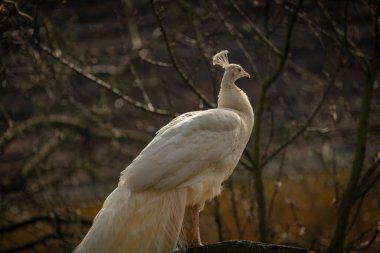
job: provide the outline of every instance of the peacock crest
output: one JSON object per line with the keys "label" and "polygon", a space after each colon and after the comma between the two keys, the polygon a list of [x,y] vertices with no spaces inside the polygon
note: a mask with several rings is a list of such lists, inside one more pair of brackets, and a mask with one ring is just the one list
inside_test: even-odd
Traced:
{"label": "peacock crest", "polygon": [[227,58],[228,50],[224,50],[218,53],[213,56],[213,65],[219,65],[223,68],[225,68],[229,65],[228,56]]}

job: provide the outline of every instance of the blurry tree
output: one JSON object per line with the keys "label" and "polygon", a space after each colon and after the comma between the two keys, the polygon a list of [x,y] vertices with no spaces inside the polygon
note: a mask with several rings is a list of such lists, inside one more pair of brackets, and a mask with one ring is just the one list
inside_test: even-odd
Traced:
{"label": "blurry tree", "polygon": [[233,238],[296,244],[322,252],[344,252],[360,250],[375,252],[380,248],[378,236],[380,199],[379,182],[379,143],[380,109],[378,76],[379,66],[379,4],[375,1],[240,0],[208,1],[62,1],[58,0],[40,1],[7,0],[0,3],[1,58],[0,75],[0,185],[1,189],[0,252],[41,251],[67,252],[73,248],[87,230],[103,199],[116,184],[119,173],[152,137],[158,128],[181,112],[215,107],[221,76],[210,64],[211,55],[222,49],[229,49],[231,60],[245,66],[255,78],[238,83],[250,95],[255,111],[255,126],[250,143],[233,178],[222,196],[211,205],[204,215],[211,215],[216,228],[214,237],[210,225],[206,237],[222,240]]}

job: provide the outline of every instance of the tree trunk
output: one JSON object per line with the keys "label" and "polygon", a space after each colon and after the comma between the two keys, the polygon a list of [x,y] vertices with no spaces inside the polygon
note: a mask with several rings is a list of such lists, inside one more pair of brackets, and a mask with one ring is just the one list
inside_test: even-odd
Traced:
{"label": "tree trunk", "polygon": [[376,58],[371,67],[372,67],[369,74],[367,84],[366,82],[362,96],[362,104],[357,132],[357,140],[354,160],[352,166],[349,181],[343,193],[342,198],[339,204],[337,216],[337,221],[334,234],[328,250],[329,253],[339,253],[343,252],[344,248],[343,246],[346,235],[346,231],[348,224],[351,210],[356,201],[356,194],[358,183],[362,173],[366,150],[366,145],[368,125],[368,121],[370,113],[370,109],[371,99],[373,95],[373,91],[379,69],[380,58]]}

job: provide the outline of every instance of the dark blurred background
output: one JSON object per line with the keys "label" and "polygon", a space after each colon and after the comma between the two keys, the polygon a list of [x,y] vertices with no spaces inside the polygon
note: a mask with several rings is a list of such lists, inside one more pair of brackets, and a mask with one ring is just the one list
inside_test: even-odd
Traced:
{"label": "dark blurred background", "polygon": [[152,138],[157,130],[177,115],[189,111],[211,108],[215,106],[223,70],[211,65],[212,54],[228,49],[230,62],[241,64],[254,78],[238,80],[238,85],[248,94],[255,111],[255,130],[239,165],[232,177],[226,183],[222,195],[207,205],[201,216],[201,233],[205,244],[235,238],[301,246],[319,252],[379,252],[380,248],[380,92],[378,76],[380,57],[380,9],[378,1],[266,0],[149,1],[125,0],[111,1],[5,0],[0,3],[0,209],[0,252],[70,252],[86,233],[105,198],[117,184],[119,174]]}

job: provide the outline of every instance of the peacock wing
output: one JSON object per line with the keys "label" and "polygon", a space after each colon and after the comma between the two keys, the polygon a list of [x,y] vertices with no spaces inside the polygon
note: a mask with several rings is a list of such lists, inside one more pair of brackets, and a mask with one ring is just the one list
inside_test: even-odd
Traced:
{"label": "peacock wing", "polygon": [[176,118],[170,122],[160,130],[156,136],[121,174],[120,184],[125,184],[133,191],[142,191],[150,188],[163,189],[170,189],[181,185],[193,179],[199,174],[210,168],[235,150],[238,144],[241,133],[241,120],[239,115],[235,111],[227,109],[210,109],[210,110],[187,113]]}

